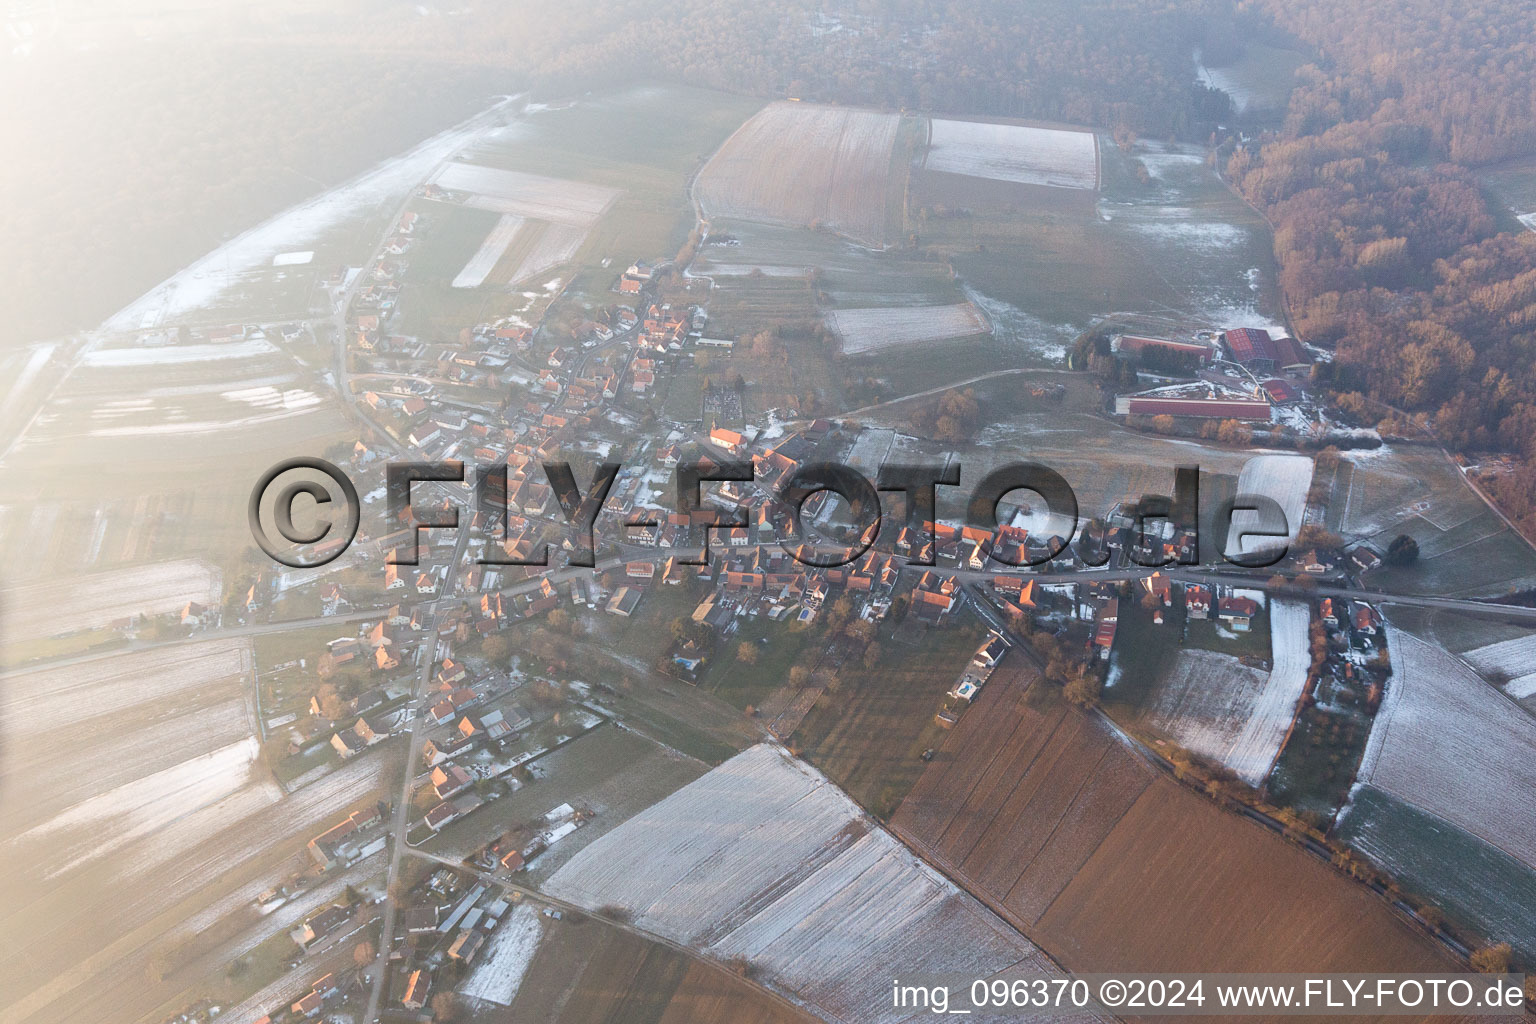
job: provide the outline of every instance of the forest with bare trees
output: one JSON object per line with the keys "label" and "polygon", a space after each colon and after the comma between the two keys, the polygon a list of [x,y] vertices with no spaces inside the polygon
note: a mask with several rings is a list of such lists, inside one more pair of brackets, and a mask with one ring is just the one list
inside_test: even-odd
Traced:
{"label": "forest with bare trees", "polygon": [[1296,331],[1307,341],[1336,349],[1329,382],[1354,406],[1383,418],[1406,415],[1458,451],[1513,448],[1525,460],[1514,473],[1486,481],[1491,494],[1530,532],[1536,524],[1536,361],[1531,342],[1536,316],[1536,233],[1502,233],[1471,168],[1536,149],[1536,65],[1527,6],[1510,3],[1455,10],[1423,0],[1404,2],[1324,0],[1306,6],[1259,0],[1250,5],[1318,51],[1323,62],[1301,69],[1282,130],[1259,144],[1238,147],[1227,162],[1229,176],[1273,224],[1281,284]]}

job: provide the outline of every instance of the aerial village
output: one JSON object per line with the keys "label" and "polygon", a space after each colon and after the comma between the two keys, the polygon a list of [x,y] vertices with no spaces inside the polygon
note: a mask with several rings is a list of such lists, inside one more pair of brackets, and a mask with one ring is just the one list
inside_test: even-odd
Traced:
{"label": "aerial village", "polygon": [[[528,672],[499,634],[525,621],[568,622],[572,614],[632,617],[661,591],[696,593],[657,669],[687,686],[715,659],[728,657],[745,622],[803,628],[828,614],[875,629],[898,609],[899,632],[938,629],[966,603],[992,627],[934,706],[934,723],[950,730],[982,691],[1009,648],[1043,635],[1071,657],[1096,694],[1104,684],[1126,607],[1148,608],[1154,629],[1209,623],[1236,637],[1265,611],[1265,595],[1234,580],[1192,578],[1177,567],[1200,565],[1201,551],[1192,524],[1146,520],[1126,501],[1086,521],[1075,544],[1035,529],[1028,505],[1004,506],[995,530],[910,516],[859,537],[824,491],[805,502],[804,520],[859,555],[833,568],[804,564],[782,542],[790,516],[774,489],[803,463],[842,456],[856,463],[867,434],[857,424],[785,413],[766,430],[746,424],[731,385],[707,388],[695,421],[664,419],[655,400],[679,365],[736,343],[710,335],[707,292],[685,305],[662,297],[679,290],[668,263],[637,260],[614,273],[612,303],[561,333],[515,316],[467,326],[457,346],[434,346],[391,332],[391,313],[425,217],[407,212],[371,267],[336,274],[328,285],[347,309],[346,347],[339,360],[366,430],[345,458],[369,506],[378,512],[385,464],[394,458],[508,465],[505,486],[467,514],[459,531],[418,529],[407,520],[364,530],[348,558],[371,573],[311,574],[323,613],[349,625],[314,656],[271,667],[263,692],[313,688],[307,711],[266,718],[263,732],[285,778],[300,785],[405,733],[421,735],[403,842],[412,852],[524,786],[561,787],[540,759],[600,725],[624,727],[605,683],[560,682]],[[399,893],[384,1005],[424,1013],[433,995],[457,987],[532,890],[522,880],[599,810],[563,800],[539,818],[428,854],[437,863],[407,892]],[[1311,356],[1295,342],[1250,327],[1172,339],[1114,332],[1108,351],[1140,362],[1154,386],[1108,399],[1124,423],[1168,432],[1167,424],[1270,423],[1273,409],[1300,403]],[[1323,701],[1376,706],[1387,674],[1378,613],[1361,603],[1323,597],[1300,622],[1316,641],[1305,685]],[[265,911],[387,849],[393,805],[382,801],[346,815],[308,842],[309,868],[257,898]],[[562,510],[578,498],[555,493],[540,463],[575,456],[582,476],[619,449],[626,461],[600,512],[595,571],[560,571],[571,546]],[[293,925],[294,969],[376,931],[384,894],[352,888]],[[366,938],[355,967],[327,973],[258,1022],[314,1019],[366,999],[375,966]],[[1380,553],[1305,527],[1285,566],[1302,578],[1341,582],[1380,563]],[[753,480],[716,483],[692,512],[673,511],[672,472],[683,457],[715,462],[751,460]],[[293,583],[265,569],[242,584],[241,622],[261,623]],[[787,740],[819,691],[764,722],[770,733]],[[179,625],[193,633],[220,621],[220,610],[186,606]],[[450,497],[418,488],[417,515],[450,508]],[[1310,523],[1315,510],[1279,494]],[[537,912],[557,918],[565,911],[545,899]]]}

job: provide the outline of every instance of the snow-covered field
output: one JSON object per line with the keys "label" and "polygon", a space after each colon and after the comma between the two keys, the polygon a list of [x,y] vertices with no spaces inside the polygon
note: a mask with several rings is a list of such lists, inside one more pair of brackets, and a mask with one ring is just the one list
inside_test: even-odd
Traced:
{"label": "snow-covered field", "polygon": [[217,604],[222,590],[221,575],[215,567],[202,561],[188,559],[157,563],[7,589],[0,597],[5,616],[0,642],[11,643],[107,626],[114,621],[138,614],[157,614],[179,610],[191,600],[206,605]]}
{"label": "snow-covered field", "polygon": [[1306,602],[1274,600],[1269,604],[1272,654],[1272,667],[1266,684],[1249,714],[1245,727],[1235,742],[1226,762],[1245,782],[1257,786],[1267,777],[1277,757],[1304,690],[1310,662],[1308,643],[1310,612]]}
{"label": "snow-covered field", "polygon": [[897,114],[785,101],[767,105],[738,129],[704,166],[695,183],[695,195],[709,218],[735,218],[804,227],[818,221],[858,240],[878,244],[885,240],[887,185],[899,121]]}
{"label": "snow-covered field", "polygon": [[459,991],[464,996],[505,1006],[512,1004],[542,937],[543,919],[534,903],[524,903],[513,909],[495,932],[485,953]]}
{"label": "snow-covered field", "polygon": [[925,169],[987,179],[1079,189],[1094,189],[1098,186],[1097,143],[1092,132],[940,119],[933,120]]}
{"label": "snow-covered field", "polygon": [[1536,632],[1524,636],[1480,647],[1464,655],[1467,661],[1480,672],[1487,674],[1496,673],[1508,679],[1503,687],[1508,694],[1519,701],[1536,694]]}
{"label": "snow-covered field", "polygon": [[1155,699],[1144,712],[1146,725],[1167,735],[1191,751],[1226,764],[1267,682],[1267,675],[1260,670],[1245,665],[1233,656],[1212,651],[1189,649],[1180,651],[1170,674],[1159,682]]}
{"label": "snow-covered field", "polygon": [[503,214],[489,232],[478,249],[470,258],[450,285],[455,288],[474,288],[482,284],[505,252],[525,222],[523,218],[513,214]]}
{"label": "snow-covered field", "polygon": [[988,333],[991,327],[986,318],[972,302],[951,305],[891,307],[831,310],[826,315],[828,326],[840,339],[844,353],[861,354],[903,345],[971,336]]}
{"label": "snow-covered field", "polygon": [[77,728],[90,718],[115,714],[143,703],[189,703],[193,694],[221,680],[240,678],[249,668],[248,646],[243,642],[224,641],[182,644],[174,647],[119,654],[11,678],[0,690],[0,736],[13,744],[18,736],[45,731],[66,724]]}
{"label": "snow-covered field", "polygon": [[1488,685],[1461,659],[1410,634],[1388,626],[1388,648],[1394,670],[1369,740],[1357,779],[1457,825],[1536,869],[1536,722]]}
{"label": "snow-covered field", "polygon": [[889,997],[889,977],[935,976],[985,978],[1004,971],[1054,976],[1056,968],[1027,940],[908,852],[824,777],[774,745],[763,744],[747,750],[634,817],[581,851],[549,879],[547,891],[588,908],[619,904],[630,911],[637,925],[721,959],[746,958],[759,968],[761,981],[805,1001],[822,1017],[851,1022],[886,1018],[881,1008]]}
{"label": "snow-covered field", "polygon": [[591,184],[454,161],[441,169],[431,181],[444,189],[473,193],[467,205],[525,218],[564,223],[584,228],[594,223],[620,194],[619,190]]}
{"label": "snow-covered field", "polygon": [[1192,751],[1225,764],[1250,785],[1259,786],[1268,775],[1278,755],[1304,689],[1309,662],[1307,646],[1309,610],[1305,602],[1277,601],[1271,603],[1272,670],[1268,673],[1246,666],[1230,655],[1202,650],[1180,650],[1173,672],[1159,686],[1156,700],[1145,713],[1147,723]]}
{"label": "snow-covered field", "polygon": [[[1247,462],[1240,473],[1236,490],[1238,496],[1265,496],[1276,502],[1283,512],[1289,532],[1283,542],[1293,543],[1303,522],[1307,493],[1310,487],[1313,470],[1313,460],[1309,455],[1258,455]],[[1252,554],[1283,543],[1280,537],[1244,536],[1244,530],[1263,529],[1267,524],[1264,517],[1255,512],[1237,511],[1232,517],[1226,544],[1227,554]]]}
{"label": "snow-covered field", "polygon": [[118,347],[114,348],[96,348],[86,353],[80,362],[83,367],[140,367],[247,359],[272,355],[277,352],[275,346],[263,339],[253,338],[234,342],[201,344]]}
{"label": "snow-covered field", "polygon": [[[178,818],[224,800],[250,782],[259,747],[254,737],[248,737],[93,796],[10,840],[22,844],[51,840],[59,845],[71,833],[82,839],[77,854],[57,858],[48,878],[116,852],[133,841],[160,831]],[[268,792],[272,802],[280,794]]]}

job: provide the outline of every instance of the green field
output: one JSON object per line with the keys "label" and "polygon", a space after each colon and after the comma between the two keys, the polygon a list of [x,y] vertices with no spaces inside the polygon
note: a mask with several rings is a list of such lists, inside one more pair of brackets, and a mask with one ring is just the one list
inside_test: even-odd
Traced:
{"label": "green field", "polygon": [[1450,824],[1367,786],[1357,791],[1336,832],[1340,838],[1385,869],[1406,890],[1440,907],[1451,924],[1475,937],[1491,942],[1508,941],[1515,947],[1527,967],[1536,962],[1536,873],[1502,852]]}

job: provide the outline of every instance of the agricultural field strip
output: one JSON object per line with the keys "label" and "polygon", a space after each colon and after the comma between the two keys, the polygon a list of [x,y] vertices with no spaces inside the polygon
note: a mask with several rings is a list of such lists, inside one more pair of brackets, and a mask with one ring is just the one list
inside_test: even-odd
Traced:
{"label": "agricultural field strip", "polygon": [[543,233],[510,276],[509,284],[518,284],[572,260],[588,235],[584,229],[563,223],[553,222],[546,225]]}
{"label": "agricultural field strip", "polygon": [[267,423],[334,410],[303,377],[291,356],[258,338],[216,345],[167,345],[93,350],[90,358],[120,357],[96,366],[77,366],[17,448],[56,458],[57,443],[92,438],[138,438],[242,430]]}
{"label": "agricultural field strip", "polygon": [[694,193],[706,217],[742,219],[802,227],[820,221],[857,240],[877,244],[884,241],[887,186],[899,121],[898,115],[846,108],[784,102],[769,104],[747,121],[723,144],[697,176]]}
{"label": "agricultural field strip", "polygon": [[253,668],[248,642],[225,640],[202,642],[138,652],[115,653],[68,666],[45,669],[28,676],[24,684],[15,682],[0,690],[0,729],[7,738],[44,736],[58,728],[74,728],[94,717],[118,714],[141,705],[156,705],[167,700],[180,699],[185,692],[219,687],[244,677]]}
{"label": "agricultural field strip", "polygon": [[1238,739],[1245,731],[1268,680],[1266,673],[1246,665],[1231,655],[1199,649],[1181,649],[1168,676],[1159,682],[1154,699],[1141,718],[1149,728],[1168,736],[1195,753],[1229,765]]}
{"label": "agricultural field strip", "polygon": [[[27,800],[0,800],[0,835],[15,835],[89,799],[93,794],[113,791],[121,785],[179,765],[214,749],[223,748],[247,738],[251,727],[246,702],[237,685],[225,687],[222,699],[177,707],[174,711],[158,713],[135,729],[98,716],[91,721],[102,727],[55,731],[38,741],[25,736],[8,737],[0,752],[0,793],[15,785],[30,790]],[[26,786],[27,775],[50,777],[53,783],[45,787]]]}
{"label": "agricultural field strip", "polygon": [[850,354],[863,354],[901,345],[987,334],[992,328],[985,315],[971,301],[949,305],[858,308],[831,310],[826,313],[827,324],[841,340],[843,352]]}
{"label": "agricultural field strip", "polygon": [[1536,869],[1536,721],[1487,684],[1462,659],[1389,625],[1387,642],[1394,668],[1361,765],[1359,780],[1462,828]]}
{"label": "agricultural field strip", "polygon": [[44,638],[81,630],[105,627],[115,621],[139,614],[155,615],[179,610],[191,600],[207,605],[217,604],[222,589],[219,570],[206,562],[184,559],[110,571],[8,589],[0,597],[6,616],[4,641]]}
{"label": "agricultural field strip", "polygon": [[487,234],[480,246],[450,283],[453,288],[473,288],[481,285],[494,268],[525,223],[525,219],[514,214],[502,214]]}
{"label": "agricultural field strip", "polygon": [[526,903],[513,909],[492,937],[481,959],[459,990],[463,996],[509,1007],[515,998],[541,940],[544,920],[536,904]]}
{"label": "agricultural field strip", "polygon": [[1428,895],[1453,919],[1471,919],[1474,930],[1512,942],[1517,952],[1536,953],[1536,872],[1465,830],[1367,785],[1353,792],[1336,834],[1357,851],[1387,871],[1405,891]]}
{"label": "agricultural field strip", "polygon": [[[250,806],[239,816],[217,813],[221,805],[212,805],[178,820],[172,827],[134,842],[113,863],[126,897],[112,902],[105,913],[91,900],[60,901],[74,910],[56,919],[57,928],[36,950],[37,955],[67,959],[75,966],[12,1003],[12,1017],[22,1020],[113,967],[129,949],[123,944],[132,940],[134,932],[187,897],[206,893],[210,887],[226,886],[246,862],[286,843],[296,843],[336,816],[337,811],[379,791],[384,769],[380,757],[357,760],[316,785],[270,806]],[[80,957],[80,936],[102,944],[95,953]],[[245,821],[260,811],[259,819]]]}
{"label": "agricultural field strip", "polygon": [[1502,688],[1515,699],[1523,699],[1536,693],[1536,632],[1523,636],[1483,646],[1462,655],[1475,669],[1484,674],[1498,673],[1509,679]]}
{"label": "agricultural field strip", "polygon": [[1093,132],[942,119],[932,119],[928,153],[924,165],[926,170],[1019,183],[1078,189],[1098,188],[1097,140]]}
{"label": "agricultural field strip", "polygon": [[1273,600],[1269,603],[1271,644],[1271,669],[1265,684],[1225,762],[1244,782],[1259,787],[1273,767],[1304,691],[1310,664],[1308,645],[1310,610],[1305,602]]}
{"label": "agricultural field strip", "polygon": [[642,926],[723,959],[745,956],[761,967],[767,978],[839,1020],[870,1020],[889,982],[869,970],[869,964],[889,965],[892,970],[955,972],[955,976],[984,977],[1031,959],[1051,968],[1033,946],[933,872],[862,815],[857,806],[820,775],[766,743],[748,750],[634,817],[575,856],[546,885],[551,894],[591,908],[618,903]]}
{"label": "agricultural field strip", "polygon": [[621,193],[617,190],[597,185],[454,161],[443,168],[431,180],[441,188],[474,193],[472,205],[533,220],[542,220],[563,223],[585,229],[595,223]]}
{"label": "agricultural field strip", "polygon": [[[1360,962],[1362,947],[1374,969],[1401,969],[1407,963],[1447,970],[1449,960],[1391,916],[1376,901],[1258,827],[1227,814],[1154,773],[1095,720],[1063,706],[1030,700],[1034,671],[1009,671],[1006,663],[955,728],[891,822],[896,831],[1006,916],[1032,931],[1068,969],[1169,970],[1189,961],[1210,964],[1209,970],[1332,969]],[[975,846],[970,818],[981,813],[994,837],[991,851]],[[962,858],[985,869],[1011,857],[1032,858],[1026,869],[967,871]],[[1101,752],[1093,761],[1071,752],[1074,745]]]}
{"label": "agricultural field strip", "polygon": [[[1313,470],[1313,460],[1310,456],[1294,455],[1259,455],[1248,460],[1239,475],[1236,494],[1240,496],[1265,496],[1276,502],[1283,512],[1289,532],[1286,542],[1293,543],[1301,526]],[[1243,532],[1263,528],[1265,518],[1255,512],[1237,511],[1232,518],[1226,543],[1227,551],[1247,554],[1280,544],[1280,538],[1248,535]]]}
{"label": "agricultural field strip", "polygon": [[251,359],[279,355],[279,350],[271,343],[259,337],[235,342],[156,346],[132,345],[121,347],[96,347],[85,353],[79,364],[81,368],[139,368],[170,365],[197,364]]}

